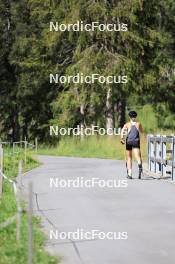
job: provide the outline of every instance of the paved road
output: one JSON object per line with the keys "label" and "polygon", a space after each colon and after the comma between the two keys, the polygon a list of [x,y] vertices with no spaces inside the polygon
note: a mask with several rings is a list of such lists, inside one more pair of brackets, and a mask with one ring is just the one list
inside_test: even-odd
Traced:
{"label": "paved road", "polygon": [[[62,157],[40,156],[43,165],[26,174],[23,179],[23,183],[26,187],[29,181],[33,181],[35,194],[34,196],[35,214],[40,215],[42,219],[42,228],[48,235],[47,249],[52,253],[63,257],[61,263],[66,264],[170,264],[174,264],[175,256],[175,186],[162,180],[154,180],[150,177],[146,177],[142,180],[136,179],[128,182],[128,188],[100,188],[96,187],[91,189],[85,188],[78,189],[74,188],[59,189],[50,187],[50,178],[67,179],[75,179],[78,177],[83,177],[87,180],[96,177],[106,180],[112,179],[121,180],[125,180],[125,165],[123,161],[95,159],[67,158]],[[110,232],[127,232],[128,239],[112,240],[105,239],[77,240],[66,239],[62,240],[56,237],[49,239],[52,230],[56,236],[57,232],[73,232],[81,228],[85,231],[100,230],[105,233]]]}

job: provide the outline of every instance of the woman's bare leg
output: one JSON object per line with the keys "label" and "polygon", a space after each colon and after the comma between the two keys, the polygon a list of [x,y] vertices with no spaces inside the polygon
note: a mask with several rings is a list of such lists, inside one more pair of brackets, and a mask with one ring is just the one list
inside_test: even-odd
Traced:
{"label": "woman's bare leg", "polygon": [[126,156],[127,164],[128,176],[132,177],[132,150],[126,150]]}
{"label": "woman's bare leg", "polygon": [[138,176],[140,180],[142,172],[143,171],[142,166],[142,161],[141,152],[139,148],[135,148],[133,149],[135,157],[138,163],[139,176]]}
{"label": "woman's bare leg", "polygon": [[135,154],[135,159],[137,160],[138,164],[142,164],[141,152],[139,148],[133,148],[134,156]]}

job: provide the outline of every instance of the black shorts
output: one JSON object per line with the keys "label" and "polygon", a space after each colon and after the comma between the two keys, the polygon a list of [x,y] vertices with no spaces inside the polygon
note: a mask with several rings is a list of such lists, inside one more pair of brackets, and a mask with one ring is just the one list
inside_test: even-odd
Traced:
{"label": "black shorts", "polygon": [[126,150],[132,150],[134,148],[139,148],[140,150],[140,139],[139,141],[127,142],[126,140]]}

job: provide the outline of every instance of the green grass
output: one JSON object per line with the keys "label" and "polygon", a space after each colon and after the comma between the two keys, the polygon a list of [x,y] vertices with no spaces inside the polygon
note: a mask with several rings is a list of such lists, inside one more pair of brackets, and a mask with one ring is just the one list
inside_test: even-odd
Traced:
{"label": "green grass", "polygon": [[136,109],[136,110],[138,114],[138,119],[141,123],[143,127],[145,132],[148,133],[156,133],[156,132],[158,129],[158,124],[157,120],[153,107],[151,105],[147,104],[141,108]]}
{"label": "green grass", "polygon": [[[82,141],[78,138],[74,137],[66,138],[62,138],[62,139],[56,147],[44,147],[39,150],[39,154],[50,155],[60,156],[77,157],[101,158],[108,159],[116,159],[120,160],[125,159],[125,146],[124,146],[120,143],[120,139],[118,136],[114,137],[110,136],[90,136],[92,137],[87,137],[82,140]],[[146,140],[142,138],[142,153],[144,160],[146,157]]]}
{"label": "green grass", "polygon": [[[156,114],[152,105],[147,104],[142,107],[135,107],[138,114],[138,119],[141,123],[144,129],[145,133],[153,134],[158,135],[156,134],[165,135],[170,135],[175,133],[174,129],[168,129],[162,128],[160,127],[160,123],[164,122],[163,123],[165,126],[165,117],[163,116],[161,117],[162,119],[158,121]],[[169,117],[172,117],[171,121],[172,123],[172,128],[173,126],[173,117],[171,116]]]}
{"label": "green grass", "polygon": [[[76,157],[104,158],[105,159],[125,159],[124,146],[121,145],[120,140],[118,136],[113,137],[109,136],[88,136],[82,141],[77,137],[62,137],[60,141],[57,145],[53,147],[45,146],[45,145],[41,148],[39,152],[40,154],[61,156]],[[157,134],[166,135],[170,135],[175,132],[172,130],[167,130],[158,128],[158,123],[155,111],[151,105],[147,104],[142,107],[139,106],[134,108],[138,114],[138,120],[141,122],[145,132],[146,133],[157,135]],[[142,137],[141,142],[141,147],[143,161],[147,159],[147,145],[146,138]]]}
{"label": "green grass", "polygon": [[[24,212],[22,216],[21,233],[21,239],[17,244],[16,239],[16,222],[3,229],[0,229],[0,264],[23,264],[27,263],[27,243],[28,239],[27,230],[27,216]],[[44,249],[44,245],[46,238],[44,234],[40,230],[40,222],[39,218],[35,217],[33,219],[33,225],[34,247],[34,251],[33,264],[55,264],[60,261],[54,257],[50,256]],[[16,204],[14,195],[12,187],[10,183],[4,180],[3,185],[3,195],[1,200],[0,198],[0,223],[1,223],[10,217],[16,215]],[[22,151],[14,156],[10,154],[9,150],[6,149],[5,152],[4,167],[4,171],[6,175],[10,178],[14,178],[17,174],[18,168],[18,161],[24,158],[24,154]],[[29,152],[27,155],[27,162],[25,167],[25,171],[33,168],[38,166],[38,162],[32,158],[32,156]]]}

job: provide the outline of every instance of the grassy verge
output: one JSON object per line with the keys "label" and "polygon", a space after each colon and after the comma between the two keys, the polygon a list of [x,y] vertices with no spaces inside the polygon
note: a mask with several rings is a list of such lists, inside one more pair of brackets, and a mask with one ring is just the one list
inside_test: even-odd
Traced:
{"label": "grassy verge", "polygon": [[[0,264],[23,264],[27,263],[27,240],[28,242],[27,233],[27,217],[24,213],[22,217],[21,232],[21,239],[19,243],[16,242],[16,222],[3,229],[0,229]],[[45,237],[40,230],[40,222],[38,218],[34,217],[33,220],[34,247],[34,254],[33,263],[38,264],[55,264],[59,261],[54,257],[50,256],[46,253],[44,249]],[[6,220],[10,217],[16,215],[16,204],[14,195],[13,190],[11,184],[4,180],[3,187],[3,196],[0,200],[0,223]],[[14,178],[17,174],[18,168],[18,161],[24,157],[23,153],[19,153],[14,156],[11,156],[9,151],[5,151],[4,167],[4,171],[6,175],[10,178]],[[25,170],[28,170],[38,166],[38,162],[32,158],[31,154],[27,154],[27,162]]]}
{"label": "grassy verge", "polygon": [[[60,142],[54,147],[42,146],[44,147],[40,150],[40,154],[62,156],[83,157],[111,159],[125,159],[125,155],[124,150],[125,147],[120,144],[119,136],[114,137],[100,136],[99,137],[95,136],[87,137],[82,141],[78,138],[74,137],[62,137]],[[141,122],[145,132],[151,134],[170,135],[175,133],[175,131],[171,130],[167,130],[158,128],[158,122],[156,114],[153,107],[149,104],[142,106],[142,107],[135,105],[134,109],[138,112],[138,120]],[[147,159],[147,144],[146,139],[142,136],[141,143],[141,149],[143,161]],[[131,106],[134,98],[131,98]],[[128,118],[128,116],[125,117]]]}
{"label": "grassy verge", "polygon": [[[120,139],[118,136],[114,137],[108,136],[99,137],[95,136],[90,136],[92,137],[87,137],[82,140],[82,141],[78,138],[74,137],[68,138],[63,138],[56,147],[43,147],[39,152],[40,154],[49,155],[61,156],[78,157],[100,158],[109,159],[118,159],[120,160],[125,159],[125,146],[124,146],[120,143]],[[146,159],[146,154],[147,148],[146,139],[142,138],[141,142],[143,159]]]}

